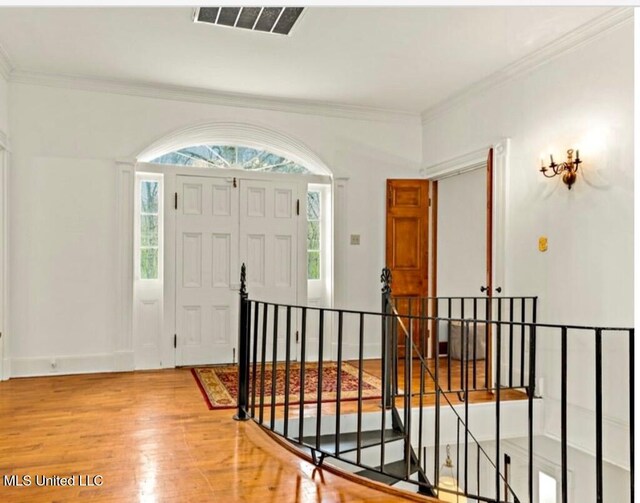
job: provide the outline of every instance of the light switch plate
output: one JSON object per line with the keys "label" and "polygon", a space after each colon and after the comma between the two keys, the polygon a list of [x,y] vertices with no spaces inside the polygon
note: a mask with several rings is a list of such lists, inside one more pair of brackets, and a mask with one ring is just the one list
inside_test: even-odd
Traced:
{"label": "light switch plate", "polygon": [[350,244],[353,245],[360,245],[360,235],[358,234],[351,234],[350,237]]}

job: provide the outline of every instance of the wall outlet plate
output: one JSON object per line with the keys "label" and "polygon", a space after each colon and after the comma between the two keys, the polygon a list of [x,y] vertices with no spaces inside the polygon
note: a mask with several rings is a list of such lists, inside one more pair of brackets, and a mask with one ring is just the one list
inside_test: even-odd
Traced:
{"label": "wall outlet plate", "polygon": [[350,244],[353,245],[360,245],[360,235],[358,234],[351,234],[350,237]]}

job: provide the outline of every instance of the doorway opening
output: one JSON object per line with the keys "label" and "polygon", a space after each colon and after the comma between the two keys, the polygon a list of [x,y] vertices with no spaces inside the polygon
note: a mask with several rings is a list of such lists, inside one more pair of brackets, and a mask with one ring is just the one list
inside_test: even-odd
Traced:
{"label": "doorway opening", "polygon": [[[164,225],[162,229],[164,254],[159,253],[142,239],[142,226],[150,215],[141,212],[143,191],[136,192],[136,263],[157,252],[158,265],[164,272],[156,281],[162,293],[155,296],[157,311],[151,309],[149,299],[145,305],[138,290],[151,285],[154,280],[136,276],[136,293],[134,335],[137,368],[143,368],[236,363],[237,355],[238,297],[240,266],[246,263],[248,286],[253,299],[290,304],[311,301],[324,305],[331,304],[332,247],[331,232],[331,177],[318,175],[299,162],[268,150],[235,144],[201,144],[165,152],[139,166],[141,181],[149,172],[159,177],[164,205]],[[149,341],[153,341],[155,348],[149,348]],[[293,320],[295,330],[299,320]]]}

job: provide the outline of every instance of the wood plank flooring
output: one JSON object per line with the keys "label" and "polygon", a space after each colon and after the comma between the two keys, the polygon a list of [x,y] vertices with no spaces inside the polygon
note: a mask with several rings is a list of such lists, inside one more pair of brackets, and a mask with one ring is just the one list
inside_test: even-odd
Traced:
{"label": "wood plank flooring", "polygon": [[[414,359],[412,369],[412,406],[417,407],[420,402],[419,392],[420,386],[420,362]],[[469,392],[470,403],[476,403],[495,402],[496,397],[495,393],[482,390]],[[451,360],[451,390],[461,389],[461,362],[457,360]],[[425,406],[433,406],[435,402],[435,386],[433,380],[425,375],[425,394],[422,401]],[[527,398],[526,394],[522,391],[517,389],[501,389],[500,401],[523,400]],[[380,378],[382,374],[380,359],[370,359],[363,362],[363,369],[371,374]],[[447,388],[448,371],[446,358],[440,358],[438,377],[441,387]],[[448,406],[447,400],[453,405],[463,404],[457,392],[450,392],[441,397],[441,406]],[[380,400],[374,399],[363,400],[362,412],[373,412],[380,411]],[[357,412],[358,401],[343,401],[340,405],[340,410],[342,414]],[[484,384],[485,372],[484,361],[478,360],[476,370],[476,376],[478,388]],[[317,413],[317,404],[306,404],[303,413],[307,417],[314,417]],[[330,415],[336,413],[336,403],[322,403],[322,413]],[[400,361],[398,367],[398,382],[400,388],[404,388],[404,362]],[[299,417],[300,406],[296,405],[291,407],[289,417]],[[276,417],[281,419],[284,415],[284,407],[276,406]],[[434,360],[430,359],[427,363],[435,376]],[[471,387],[473,373],[472,364],[469,363],[469,379]],[[398,407],[403,407],[403,397],[398,397],[395,402]],[[265,417],[269,417],[270,407],[265,403]],[[358,361],[348,361],[357,368]]]}
{"label": "wood plank flooring", "polygon": [[[0,477],[5,475],[32,476],[32,485],[28,487],[6,487],[0,478],[0,502],[41,502],[97,501],[120,502],[218,502],[265,502],[404,501],[397,497],[356,483],[315,467],[284,449],[270,438],[254,423],[232,421],[232,410],[209,411],[188,369],[158,371],[14,379],[0,383]],[[102,485],[98,487],[35,486],[35,476],[102,476]]]}

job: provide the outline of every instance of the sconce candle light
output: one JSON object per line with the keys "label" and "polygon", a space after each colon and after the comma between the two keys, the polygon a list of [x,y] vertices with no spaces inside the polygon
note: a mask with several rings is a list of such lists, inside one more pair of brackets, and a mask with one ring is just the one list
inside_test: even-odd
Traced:
{"label": "sconce candle light", "polygon": [[540,171],[546,178],[551,178],[561,174],[563,182],[567,185],[569,190],[575,181],[577,176],[578,167],[582,162],[579,157],[579,150],[576,150],[576,156],[574,160],[573,156],[574,150],[570,148],[567,152],[567,161],[558,164],[554,162],[553,155],[550,155],[550,162],[549,167],[545,167],[543,161],[541,161],[541,167]]}

